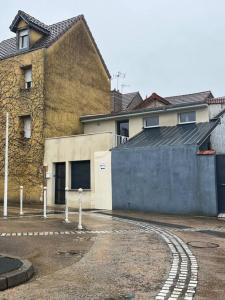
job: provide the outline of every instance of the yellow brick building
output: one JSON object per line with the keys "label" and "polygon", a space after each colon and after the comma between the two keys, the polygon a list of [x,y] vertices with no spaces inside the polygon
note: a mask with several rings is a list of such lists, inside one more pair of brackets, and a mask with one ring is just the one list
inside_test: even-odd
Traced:
{"label": "yellow brick building", "polygon": [[80,115],[110,113],[110,75],[86,22],[83,15],[78,16],[52,25],[46,25],[20,10],[11,24],[10,29],[16,36],[0,43],[0,122],[1,126],[0,139],[0,170],[1,174],[0,183],[0,197],[3,198],[4,153],[5,135],[5,121],[6,111],[9,115],[9,200],[18,200],[19,185],[24,185],[25,198],[28,201],[39,201],[43,184],[45,183],[44,150],[44,142],[46,138],[83,133],[83,129],[79,119]]}

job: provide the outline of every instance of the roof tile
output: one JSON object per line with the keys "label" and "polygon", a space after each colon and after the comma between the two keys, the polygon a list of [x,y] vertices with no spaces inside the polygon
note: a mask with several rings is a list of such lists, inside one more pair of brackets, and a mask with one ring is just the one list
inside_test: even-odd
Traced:
{"label": "roof tile", "polygon": [[205,92],[191,93],[193,94],[179,95],[177,96],[163,97],[172,104],[174,105],[175,104],[187,103],[202,101],[206,101],[204,100],[213,98],[211,91],[203,91]]}

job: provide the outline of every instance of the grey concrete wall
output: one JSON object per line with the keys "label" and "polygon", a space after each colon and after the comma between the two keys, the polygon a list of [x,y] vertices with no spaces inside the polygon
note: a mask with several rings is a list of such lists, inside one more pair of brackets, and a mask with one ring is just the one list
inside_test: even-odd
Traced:
{"label": "grey concrete wall", "polygon": [[164,147],[153,148],[140,148],[117,150],[119,149],[112,150],[112,193],[113,209],[129,209],[154,212],[205,215],[212,216],[217,215],[217,204],[215,170],[215,156],[202,156],[196,155],[197,148],[192,146],[178,147]]}

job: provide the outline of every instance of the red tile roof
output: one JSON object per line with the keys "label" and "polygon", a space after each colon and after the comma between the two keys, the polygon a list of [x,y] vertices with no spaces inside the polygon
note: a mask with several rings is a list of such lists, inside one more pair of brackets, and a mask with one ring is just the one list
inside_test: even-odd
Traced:
{"label": "red tile roof", "polygon": [[224,104],[225,102],[225,96],[223,97],[214,98],[210,99],[207,99],[207,103],[210,104]]}

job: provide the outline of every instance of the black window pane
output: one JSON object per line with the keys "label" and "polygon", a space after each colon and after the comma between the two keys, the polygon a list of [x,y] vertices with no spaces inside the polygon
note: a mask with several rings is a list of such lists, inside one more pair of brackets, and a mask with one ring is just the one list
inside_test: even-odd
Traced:
{"label": "black window pane", "polygon": [[77,161],[71,162],[71,188],[73,189],[77,189],[81,188],[86,189],[90,189],[90,161],[88,160],[86,161]]}
{"label": "black window pane", "polygon": [[123,120],[125,121],[118,121],[117,124],[117,134],[122,136],[129,137],[129,121],[127,120]]}

